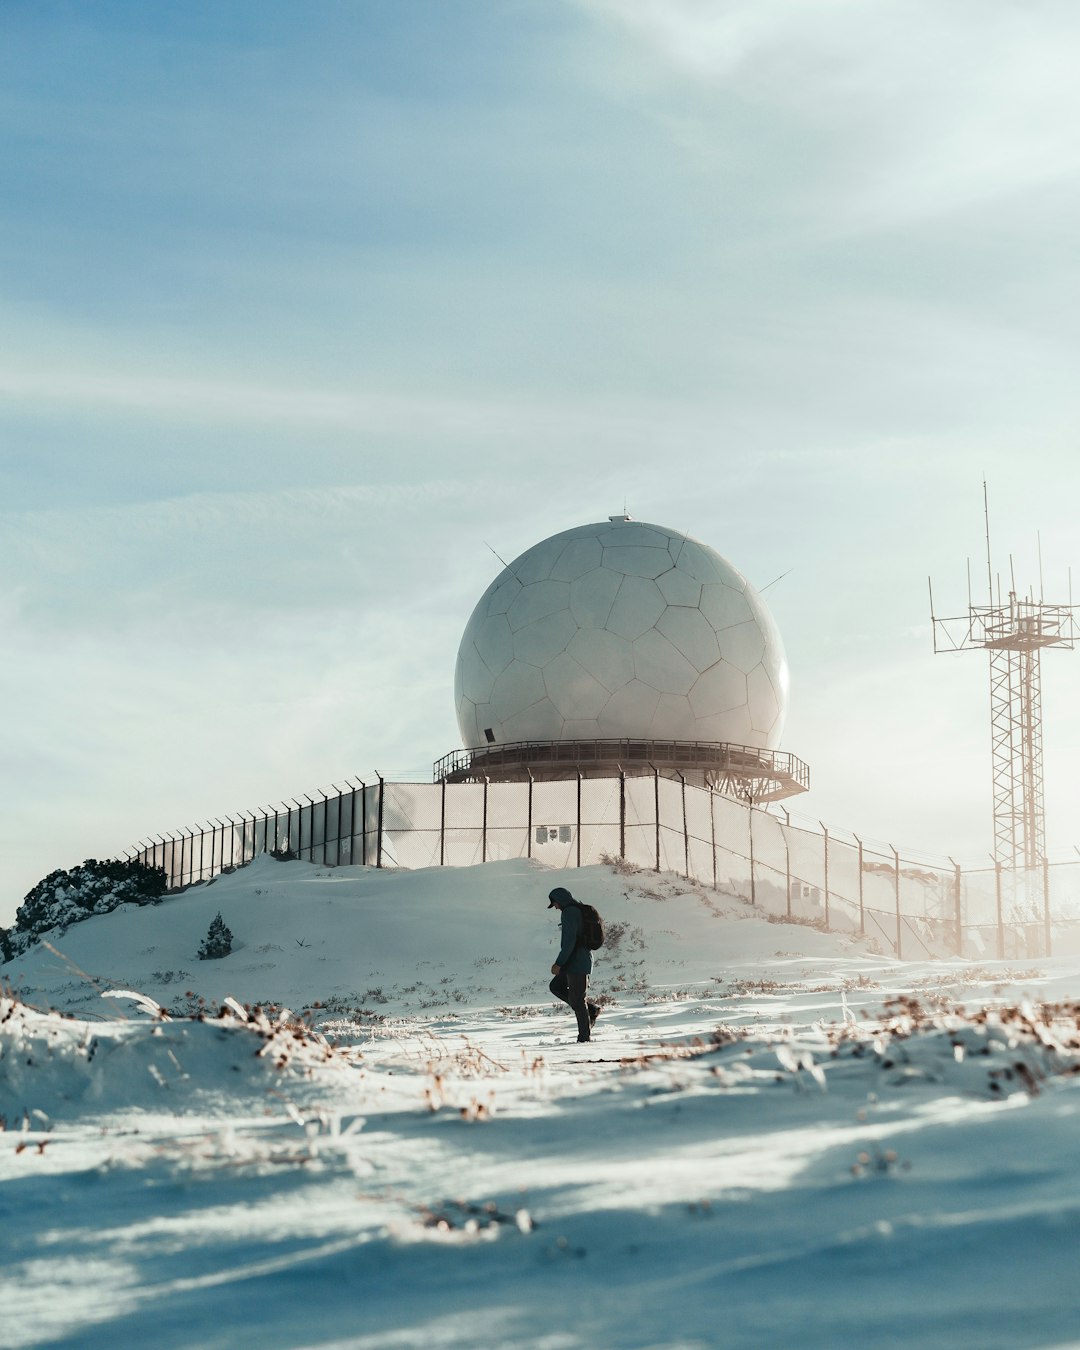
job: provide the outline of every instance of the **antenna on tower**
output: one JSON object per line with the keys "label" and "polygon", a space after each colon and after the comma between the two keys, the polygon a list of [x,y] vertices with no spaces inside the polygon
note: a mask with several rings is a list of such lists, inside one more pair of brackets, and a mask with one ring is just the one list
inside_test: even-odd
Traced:
{"label": "antenna on tower", "polygon": [[1043,565],[1041,542],[1041,533],[1037,532],[1036,538],[1039,576],[1039,597],[1041,602],[1045,599],[1044,590]]}
{"label": "antenna on tower", "polygon": [[990,541],[987,483],[984,477],[983,487],[989,604],[977,606],[971,599],[970,558],[968,564],[968,609],[966,615],[939,619],[931,608],[935,653],[979,649],[989,652],[990,676],[994,844],[994,863],[1013,877],[1014,894],[1018,872],[1032,873],[1046,858],[1043,786],[1040,652],[1048,647],[1075,648],[1077,636],[1070,567],[1067,604],[1047,603],[1044,596],[1041,545],[1039,538],[1039,599],[1031,586],[1023,599],[1017,588],[1013,557],[1009,555],[1010,590],[1006,604],[1002,602],[1000,573],[997,577],[996,603]]}
{"label": "antenna on tower", "polygon": [[988,594],[989,604],[993,605],[994,600],[993,589],[993,576],[991,558],[990,531],[988,504],[988,494],[987,483],[984,476],[983,483],[984,511],[986,553],[988,584]]}

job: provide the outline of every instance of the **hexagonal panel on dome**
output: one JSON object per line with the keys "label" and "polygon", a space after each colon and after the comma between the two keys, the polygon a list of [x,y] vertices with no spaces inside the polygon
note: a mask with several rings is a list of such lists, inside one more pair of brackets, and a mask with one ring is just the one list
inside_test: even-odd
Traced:
{"label": "hexagonal panel on dome", "polygon": [[700,609],[715,630],[720,631],[754,619],[754,611],[750,601],[744,592],[736,589],[722,582],[702,584],[701,590]]}
{"label": "hexagonal panel on dome", "polygon": [[689,703],[696,719],[705,719],[727,712],[733,708],[746,706],[747,692],[746,676],[727,662],[722,660],[700,675],[688,695]]}
{"label": "hexagonal panel on dome", "polygon": [[677,567],[702,583],[725,581],[734,570],[712,550],[707,548],[686,537],[680,546],[676,545],[674,552]]}
{"label": "hexagonal panel on dome", "polygon": [[762,664],[769,676],[777,695],[779,705],[782,710],[782,715],[785,716],[790,692],[790,671],[778,632],[774,632],[767,643],[765,655]]}
{"label": "hexagonal panel on dome", "polygon": [[549,699],[565,719],[595,719],[609,700],[611,693],[564,651],[546,665],[543,672],[543,678]]}
{"label": "hexagonal panel on dome", "polygon": [[475,633],[474,645],[481,658],[493,675],[498,675],[509,663],[513,658],[513,648],[511,631],[505,615],[494,615],[481,621]]}
{"label": "hexagonal panel on dome", "polygon": [[507,616],[511,629],[515,631],[561,609],[569,608],[569,583],[549,579],[526,585],[508,609]]}
{"label": "hexagonal panel on dome", "polygon": [[588,741],[599,740],[604,738],[596,719],[577,718],[564,720],[563,740],[575,740]]}
{"label": "hexagonal panel on dome", "polygon": [[473,738],[468,743],[475,746],[485,743],[484,728],[493,727],[497,719],[489,703],[472,706],[472,730]]}
{"label": "hexagonal panel on dome", "polygon": [[666,549],[646,547],[621,546],[619,547],[605,547],[603,555],[605,566],[626,576],[654,578],[670,568],[671,561],[670,556]]}
{"label": "hexagonal panel on dome", "polygon": [[[458,693],[456,697],[459,725],[462,730],[463,738],[470,744],[476,744],[475,737],[477,730],[476,705],[464,695]],[[470,728],[469,735],[465,731],[466,726]]]}
{"label": "hexagonal panel on dome", "polygon": [[765,737],[753,730],[747,705],[743,704],[711,717],[698,720],[699,739],[720,743],[729,743],[751,746],[762,749],[766,748]]}
{"label": "hexagonal panel on dome", "polygon": [[600,542],[594,537],[576,538],[565,545],[551,572],[551,579],[572,582],[601,566],[602,562],[602,548]]}
{"label": "hexagonal panel on dome", "polygon": [[724,630],[720,635],[720,644],[724,659],[747,674],[760,663],[765,653],[766,635],[759,624],[752,619],[743,623]]}
{"label": "hexagonal panel on dome", "polygon": [[570,608],[576,623],[584,631],[605,629],[610,615],[611,609],[623,580],[622,575],[599,566],[594,570],[581,576],[570,585]]}
{"label": "hexagonal panel on dome", "polygon": [[781,717],[781,702],[768,671],[760,665],[747,676],[748,692],[748,703],[751,725],[754,730],[765,735],[769,749],[778,746],[782,727],[778,723]]}
{"label": "hexagonal panel on dome", "polygon": [[502,744],[528,740],[560,740],[563,736],[564,718],[546,697],[508,718],[497,730],[502,733],[497,738]]}
{"label": "hexagonal panel on dome", "polygon": [[487,701],[490,697],[496,677],[485,663],[475,645],[471,644],[460,652],[457,677],[459,692],[474,703]]}
{"label": "hexagonal panel on dome", "polygon": [[634,679],[613,694],[597,718],[603,738],[649,739],[652,717],[659,702],[660,692]]}
{"label": "hexagonal panel on dome", "polygon": [[695,721],[686,696],[678,694],[665,693],[661,695],[651,721],[650,734],[651,738],[690,741],[698,739]]}
{"label": "hexagonal panel on dome", "polygon": [[513,635],[513,650],[516,658],[540,667],[565,650],[568,644],[578,630],[569,609],[565,608],[518,629]]}
{"label": "hexagonal panel on dome", "polygon": [[500,577],[497,581],[488,591],[486,603],[482,600],[478,609],[482,607],[484,614],[490,616],[504,614],[523,589],[522,584],[516,576],[508,573]]}
{"label": "hexagonal panel on dome", "polygon": [[636,576],[624,576],[605,626],[607,630],[629,640],[634,640],[652,628],[667,606],[654,580]]}
{"label": "hexagonal panel on dome", "polygon": [[673,566],[656,578],[656,584],[669,606],[682,606],[698,608],[701,600],[702,583]]}
{"label": "hexagonal panel on dome", "polygon": [[569,654],[612,693],[634,678],[635,669],[632,644],[627,640],[604,629],[591,629],[579,628],[566,648]]}
{"label": "hexagonal panel on dome", "polygon": [[566,541],[558,534],[542,542],[522,555],[511,564],[511,570],[520,582],[526,586],[548,579],[559,557],[566,545]]}
{"label": "hexagonal panel on dome", "polygon": [[517,713],[523,709],[531,706],[546,696],[547,691],[541,670],[536,666],[516,660],[509,665],[496,682],[490,701],[496,720],[504,724]]}
{"label": "hexagonal panel on dome", "polygon": [[721,654],[715,631],[700,610],[694,608],[669,606],[659,618],[656,627],[689,662],[698,673],[706,670],[718,660]]}
{"label": "hexagonal panel on dome", "polygon": [[686,695],[699,677],[699,672],[691,663],[662,633],[653,627],[633,642],[635,673],[638,680],[664,693]]}
{"label": "hexagonal panel on dome", "polygon": [[642,523],[631,521],[619,521],[605,526],[598,526],[595,535],[602,547],[650,547],[664,549],[669,547],[670,537],[669,532]]}

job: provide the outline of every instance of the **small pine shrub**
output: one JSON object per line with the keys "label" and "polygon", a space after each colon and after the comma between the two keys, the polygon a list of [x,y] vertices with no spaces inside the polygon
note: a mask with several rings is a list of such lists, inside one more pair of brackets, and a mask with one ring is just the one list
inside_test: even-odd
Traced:
{"label": "small pine shrub", "polygon": [[231,953],[233,936],[230,930],[225,924],[219,911],[210,923],[207,934],[198,950],[198,959],[203,960],[223,958]]}

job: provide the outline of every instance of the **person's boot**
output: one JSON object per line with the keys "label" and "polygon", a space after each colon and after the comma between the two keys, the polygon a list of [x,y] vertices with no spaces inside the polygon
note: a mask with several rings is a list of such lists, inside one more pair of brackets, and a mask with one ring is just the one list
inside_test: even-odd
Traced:
{"label": "person's boot", "polygon": [[590,1030],[594,1025],[600,1013],[601,1009],[599,1004],[594,1002],[590,1002],[587,1004],[590,1026]]}

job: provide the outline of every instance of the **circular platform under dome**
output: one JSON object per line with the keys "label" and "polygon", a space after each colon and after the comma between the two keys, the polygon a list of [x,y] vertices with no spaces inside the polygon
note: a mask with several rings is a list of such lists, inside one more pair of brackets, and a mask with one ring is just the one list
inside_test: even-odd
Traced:
{"label": "circular platform under dome", "polygon": [[742,574],[712,548],[675,530],[614,516],[607,521],[566,530],[528,549],[501,572],[483,594],[465,629],[458,654],[455,688],[458,721],[465,746],[478,749],[529,741],[630,740],[729,743],[770,751],[778,746],[786,712],[788,671],[780,634],[764,602]]}

